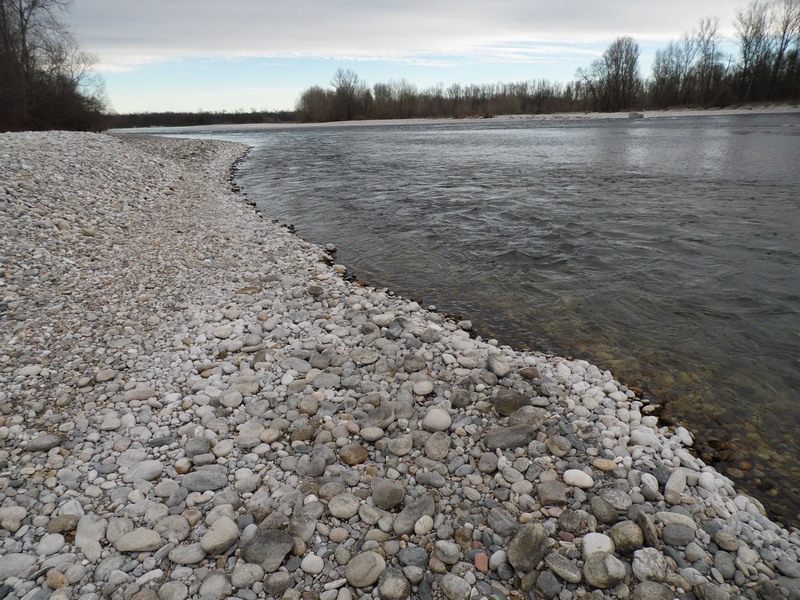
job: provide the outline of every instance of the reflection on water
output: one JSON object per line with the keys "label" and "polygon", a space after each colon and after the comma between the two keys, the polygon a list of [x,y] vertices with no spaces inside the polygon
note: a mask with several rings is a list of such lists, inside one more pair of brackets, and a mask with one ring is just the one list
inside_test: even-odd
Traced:
{"label": "reflection on water", "polygon": [[267,215],[294,224],[302,237],[340,247],[338,259],[363,279],[455,314],[467,314],[489,334],[516,345],[588,358],[666,404],[665,417],[689,424],[702,440],[699,454],[739,480],[786,523],[798,524],[800,485],[797,391],[800,387],[800,181],[796,157],[800,155],[800,115],[539,123],[520,121],[461,122],[418,125],[294,128],[214,132],[255,146],[236,181]]}

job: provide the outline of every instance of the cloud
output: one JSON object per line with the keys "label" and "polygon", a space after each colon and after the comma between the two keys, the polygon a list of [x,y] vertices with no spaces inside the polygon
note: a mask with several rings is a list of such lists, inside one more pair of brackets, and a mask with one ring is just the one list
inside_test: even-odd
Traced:
{"label": "cloud", "polygon": [[141,0],[132,3],[119,0],[77,0],[66,20],[84,48],[99,55],[102,71],[123,71],[154,62],[193,57],[217,58],[254,57],[416,61],[431,65],[448,65],[448,56],[473,56],[483,60],[534,61],[563,52],[583,52],[582,46],[609,41],[619,35],[630,35],[640,40],[658,41],[678,38],[685,31],[691,30],[702,17],[719,17],[723,34],[729,34],[733,17],[730,0],[676,0],[669,2],[646,0],[614,0],[600,3],[595,0],[492,0],[404,0],[306,0],[259,2],[248,0]]}

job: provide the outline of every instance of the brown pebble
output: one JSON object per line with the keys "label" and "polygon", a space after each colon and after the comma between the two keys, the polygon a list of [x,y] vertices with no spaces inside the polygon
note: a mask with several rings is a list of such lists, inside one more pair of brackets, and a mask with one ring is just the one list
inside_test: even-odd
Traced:
{"label": "brown pebble", "polygon": [[46,576],[46,580],[47,584],[50,588],[54,590],[69,586],[69,581],[65,575],[54,569],[52,569],[47,572]]}
{"label": "brown pebble", "polygon": [[540,374],[537,368],[533,367],[525,367],[519,370],[520,376],[524,378],[529,380],[533,380],[539,378]]}
{"label": "brown pebble", "polygon": [[55,517],[48,522],[47,529],[48,533],[65,533],[74,531],[77,526],[79,519],[76,515],[60,515]]}
{"label": "brown pebble", "polygon": [[593,466],[599,470],[604,471],[612,471],[617,468],[617,464],[612,460],[598,458],[593,461]]}
{"label": "brown pebble", "polygon": [[352,466],[364,463],[368,457],[368,452],[367,448],[358,444],[349,444],[341,448],[339,455],[340,459],[345,463]]}

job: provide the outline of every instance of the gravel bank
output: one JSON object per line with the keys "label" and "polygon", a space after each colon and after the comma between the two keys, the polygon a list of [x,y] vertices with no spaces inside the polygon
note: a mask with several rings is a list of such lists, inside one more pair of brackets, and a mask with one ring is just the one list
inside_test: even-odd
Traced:
{"label": "gravel bank", "polygon": [[329,254],[256,214],[225,182],[229,168],[246,148],[228,143],[66,133],[0,134],[0,597],[171,600],[190,598],[384,598],[585,598],[721,600],[740,597],[768,600],[800,597],[800,537],[765,518],[758,502],[736,492],[730,481],[691,455],[691,433],[661,427],[645,401],[590,363],[520,352],[469,336],[469,327],[384,292],[346,282]]}

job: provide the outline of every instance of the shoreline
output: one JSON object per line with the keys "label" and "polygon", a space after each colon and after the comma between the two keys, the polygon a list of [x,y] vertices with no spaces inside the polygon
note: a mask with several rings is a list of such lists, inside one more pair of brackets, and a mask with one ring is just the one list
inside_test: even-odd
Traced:
{"label": "shoreline", "polygon": [[0,187],[2,280],[0,374],[0,579],[13,597],[53,591],[51,598],[112,598],[261,597],[300,598],[303,590],[326,600],[348,600],[377,587],[380,597],[511,597],[533,589],[545,597],[578,598],[593,590],[611,598],[668,598],[691,592],[698,598],[778,598],[800,594],[800,533],[768,521],[759,502],[736,491],[731,481],[690,454],[694,438],[685,428],[667,429],[648,413],[647,402],[589,362],[525,352],[470,336],[468,323],[457,323],[405,299],[346,281],[328,253],[256,213],[246,199],[231,192],[226,177],[245,147],[233,143],[50,132],[0,135]]}
{"label": "shoreline", "polygon": [[740,107],[710,108],[681,108],[650,110],[634,110],[610,113],[600,112],[578,112],[535,114],[493,115],[489,118],[475,116],[458,118],[445,117],[396,119],[375,119],[302,123],[270,123],[224,124],[167,127],[155,126],[140,128],[123,128],[110,130],[111,135],[124,135],[129,132],[145,133],[149,130],[181,132],[197,129],[209,130],[234,128],[238,130],[284,128],[388,126],[403,125],[425,125],[433,123],[455,123],[468,121],[483,122],[524,121],[542,122],[557,121],[586,121],[630,119],[631,112],[641,114],[646,119],[659,119],[710,116],[734,116],[760,114],[791,114],[800,112],[800,103],[789,104],[747,105]]}

